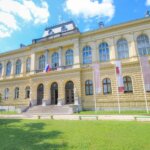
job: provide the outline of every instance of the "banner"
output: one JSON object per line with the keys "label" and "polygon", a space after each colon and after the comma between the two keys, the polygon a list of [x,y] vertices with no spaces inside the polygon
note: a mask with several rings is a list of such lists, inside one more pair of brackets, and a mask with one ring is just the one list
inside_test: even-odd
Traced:
{"label": "banner", "polygon": [[93,83],[95,83],[95,92],[96,94],[100,94],[101,92],[101,86],[100,82],[101,84],[100,77],[100,68],[98,67],[100,67],[99,63],[96,63],[92,65],[93,69],[93,81],[94,79]]}
{"label": "banner", "polygon": [[118,89],[119,93],[123,93],[124,91],[124,85],[123,81],[122,72],[121,61],[115,61],[115,66],[116,76]]}
{"label": "banner", "polygon": [[146,91],[150,91],[150,68],[149,61],[147,56],[141,56],[139,57],[142,71],[143,75],[144,82],[145,88]]}

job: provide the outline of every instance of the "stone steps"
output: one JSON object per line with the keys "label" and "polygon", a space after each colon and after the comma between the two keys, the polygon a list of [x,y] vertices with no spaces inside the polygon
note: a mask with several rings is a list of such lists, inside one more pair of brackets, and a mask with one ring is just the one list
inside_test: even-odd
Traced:
{"label": "stone steps", "polygon": [[23,114],[29,115],[44,114],[49,114],[53,115],[58,114],[64,114],[62,115],[67,114],[73,114],[74,110],[73,112],[73,107],[70,106],[72,105],[57,106],[55,105],[43,106],[39,105],[41,106],[34,106],[30,108],[25,112]]}

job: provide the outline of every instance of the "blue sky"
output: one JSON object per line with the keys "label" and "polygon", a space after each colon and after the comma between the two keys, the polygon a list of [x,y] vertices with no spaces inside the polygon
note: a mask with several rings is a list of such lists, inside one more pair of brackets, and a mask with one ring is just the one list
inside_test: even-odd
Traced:
{"label": "blue sky", "polygon": [[133,20],[144,17],[146,10],[150,10],[150,0],[0,0],[0,52],[4,52],[12,50],[19,48],[21,42],[26,45],[31,43],[33,39],[42,37],[43,32],[46,27],[58,24],[67,21],[73,20],[78,27],[81,32],[84,32],[98,28],[98,23],[102,20],[105,24],[105,26],[108,26],[128,21]]}

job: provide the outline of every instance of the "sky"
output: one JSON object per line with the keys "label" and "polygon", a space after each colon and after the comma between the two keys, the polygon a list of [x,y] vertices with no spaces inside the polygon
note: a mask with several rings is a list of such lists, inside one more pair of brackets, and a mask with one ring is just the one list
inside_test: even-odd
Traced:
{"label": "sky", "polygon": [[21,43],[25,45],[31,44],[33,39],[36,39],[42,37],[45,28],[47,27],[56,25],[61,23],[66,22],[71,20],[75,22],[76,26],[79,28],[80,32],[84,32],[92,30],[98,29],[98,23],[102,21],[106,27],[109,26],[137,19],[144,17],[147,10],[150,10],[150,0],[0,0],[0,53],[1,53],[17,49],[19,48]]}

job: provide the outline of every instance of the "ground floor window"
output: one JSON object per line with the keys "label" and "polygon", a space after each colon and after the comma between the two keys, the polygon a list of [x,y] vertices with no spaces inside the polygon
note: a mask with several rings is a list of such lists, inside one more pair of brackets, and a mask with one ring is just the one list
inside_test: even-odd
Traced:
{"label": "ground floor window", "polygon": [[26,87],[25,92],[25,98],[28,98],[26,99],[30,98],[30,87],[28,87],[30,86]]}
{"label": "ground floor window", "polygon": [[133,92],[132,83],[131,77],[127,76],[126,75],[123,79],[124,83],[124,91],[125,93],[129,93]]}
{"label": "ground floor window", "polygon": [[109,78],[105,78],[103,81],[103,92],[104,94],[108,94],[112,93],[111,86],[111,80]]}
{"label": "ground floor window", "polygon": [[93,84],[92,80],[88,80],[86,81],[85,82],[85,94],[88,95],[93,95]]}
{"label": "ground floor window", "polygon": [[15,89],[15,99],[18,99],[19,97],[19,88],[17,86]]}

